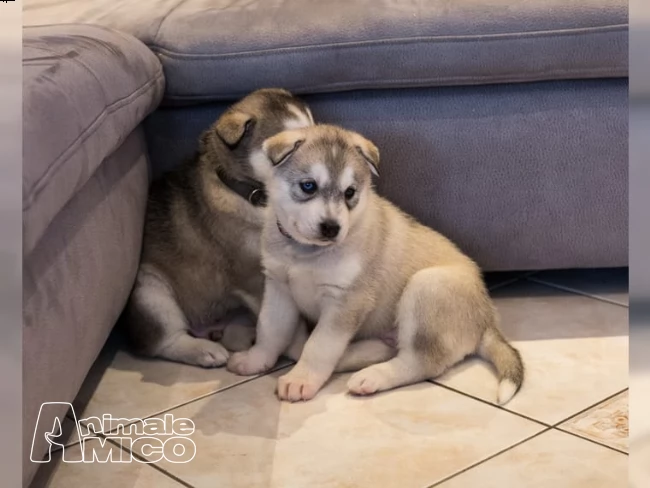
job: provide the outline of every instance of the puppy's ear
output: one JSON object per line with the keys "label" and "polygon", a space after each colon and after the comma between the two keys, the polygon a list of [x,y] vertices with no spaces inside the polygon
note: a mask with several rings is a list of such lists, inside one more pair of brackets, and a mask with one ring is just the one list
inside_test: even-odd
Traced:
{"label": "puppy's ear", "polygon": [[248,131],[253,127],[255,120],[253,116],[239,111],[228,111],[220,117],[214,127],[216,133],[226,145],[232,148],[236,147],[237,145]]}
{"label": "puppy's ear", "polygon": [[285,131],[265,140],[262,146],[262,149],[264,153],[271,162],[274,168],[287,161],[300,146],[304,143],[305,139],[304,134],[299,130],[291,130],[289,131]]}
{"label": "puppy's ear", "polygon": [[353,143],[355,148],[367,163],[371,171],[375,176],[379,177],[379,172],[378,168],[379,164],[380,156],[378,148],[371,142],[358,134],[353,134]]}

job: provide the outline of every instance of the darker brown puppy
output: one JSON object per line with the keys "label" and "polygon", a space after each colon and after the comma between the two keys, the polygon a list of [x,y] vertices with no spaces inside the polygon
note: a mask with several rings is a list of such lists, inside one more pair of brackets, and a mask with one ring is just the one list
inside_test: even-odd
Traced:
{"label": "darker brown puppy", "polygon": [[142,257],[136,283],[126,309],[125,322],[134,348],[140,353],[204,367],[221,366],[228,358],[228,350],[241,350],[250,346],[254,339],[254,328],[263,290],[263,279],[260,263],[260,239],[266,195],[264,187],[255,177],[251,161],[260,151],[264,140],[286,129],[313,125],[313,119],[307,106],[283,89],[263,89],[249,95],[231,107],[201,136],[198,153],[179,169],[166,175],[152,186],[146,218]]}

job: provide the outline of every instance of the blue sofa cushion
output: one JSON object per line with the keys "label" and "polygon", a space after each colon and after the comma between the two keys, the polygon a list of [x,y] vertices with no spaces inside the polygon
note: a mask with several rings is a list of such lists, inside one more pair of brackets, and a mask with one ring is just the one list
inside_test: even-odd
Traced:
{"label": "blue sofa cushion", "polygon": [[626,0],[525,0],[515,1],[493,0],[420,1],[406,0],[267,0],[263,1],[151,0],[128,2],[73,0],[25,0],[24,20],[28,24],[59,22],[85,22],[102,24],[128,32],[138,37],[157,53],[164,67],[167,82],[166,99],[182,103],[232,99],[264,86],[282,86],[300,94],[374,88],[484,84],[569,79],[624,77],[628,74],[628,9]]}

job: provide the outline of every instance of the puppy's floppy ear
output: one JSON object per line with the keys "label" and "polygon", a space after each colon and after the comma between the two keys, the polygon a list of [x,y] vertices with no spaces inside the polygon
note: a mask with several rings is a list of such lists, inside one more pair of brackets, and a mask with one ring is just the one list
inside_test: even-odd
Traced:
{"label": "puppy's floppy ear", "polygon": [[219,119],[215,125],[214,128],[217,134],[227,146],[234,148],[241,140],[247,132],[251,129],[255,122],[254,116],[238,111],[226,111]]}
{"label": "puppy's floppy ear", "polygon": [[353,143],[355,148],[368,164],[371,171],[375,176],[379,177],[379,172],[378,168],[379,164],[380,156],[378,148],[370,141],[360,135],[355,133],[353,136]]}
{"label": "puppy's floppy ear", "polygon": [[264,153],[272,163],[273,167],[277,167],[287,161],[300,146],[304,143],[305,139],[303,132],[299,130],[291,130],[289,131],[285,131],[265,140],[262,146],[262,149]]}

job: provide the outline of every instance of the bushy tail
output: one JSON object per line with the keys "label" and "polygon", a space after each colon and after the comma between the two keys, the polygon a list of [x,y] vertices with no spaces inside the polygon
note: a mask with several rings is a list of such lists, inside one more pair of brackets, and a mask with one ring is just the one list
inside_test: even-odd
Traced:
{"label": "bushy tail", "polygon": [[496,327],[489,327],[484,333],[480,342],[478,352],[480,356],[493,364],[496,369],[499,379],[499,385],[497,397],[497,403],[501,405],[505,404],[515,395],[522,385],[524,377],[524,366],[519,352],[512,346],[508,343],[500,332]]}

